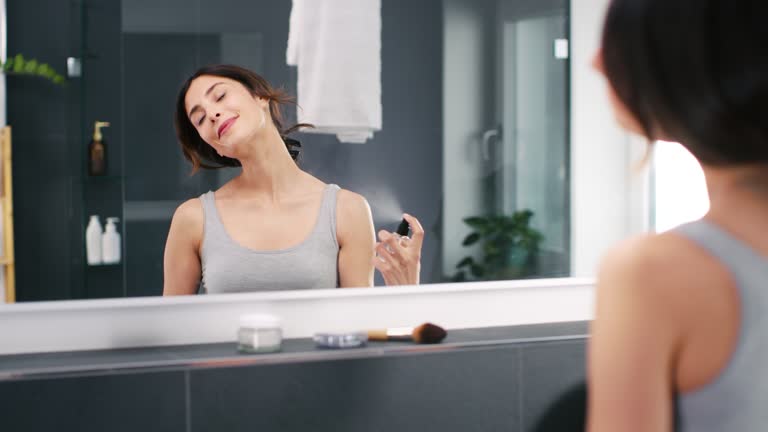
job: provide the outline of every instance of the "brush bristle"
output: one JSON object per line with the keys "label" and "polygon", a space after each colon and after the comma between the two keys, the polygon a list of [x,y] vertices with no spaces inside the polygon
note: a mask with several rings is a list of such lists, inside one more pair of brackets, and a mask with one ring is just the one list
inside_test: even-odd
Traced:
{"label": "brush bristle", "polygon": [[445,338],[447,334],[446,330],[441,327],[431,323],[425,323],[415,328],[412,334],[414,342],[424,344],[432,344],[441,342]]}

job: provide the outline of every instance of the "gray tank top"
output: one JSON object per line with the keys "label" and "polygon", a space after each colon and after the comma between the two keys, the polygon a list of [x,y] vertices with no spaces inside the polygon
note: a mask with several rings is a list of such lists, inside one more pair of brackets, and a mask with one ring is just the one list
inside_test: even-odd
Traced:
{"label": "gray tank top", "polygon": [[[200,196],[204,211],[204,230],[201,254],[202,280],[203,293],[221,293],[330,288],[338,287],[338,256],[339,248],[336,235],[336,198],[339,186],[328,184],[324,190],[319,212],[312,232],[298,245],[280,250],[253,250],[242,246],[233,240],[225,230],[215,204],[214,193],[210,191]],[[253,230],[260,230],[257,218],[253,224]]]}
{"label": "gray tank top", "polygon": [[737,344],[728,364],[714,380],[704,387],[693,392],[679,395],[679,412],[682,430],[699,432],[722,431],[734,432],[764,430],[768,424],[768,375],[765,370],[768,357],[768,257],[763,256],[716,225],[706,221],[697,221],[677,228],[676,231],[697,243],[722,262],[730,271],[738,288],[741,308],[741,319]]}

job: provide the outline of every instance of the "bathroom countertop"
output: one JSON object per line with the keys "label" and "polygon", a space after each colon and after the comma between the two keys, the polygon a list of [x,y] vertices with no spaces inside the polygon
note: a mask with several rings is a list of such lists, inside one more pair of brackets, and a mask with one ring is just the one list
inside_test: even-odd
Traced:
{"label": "bathroom countertop", "polygon": [[423,345],[406,342],[369,342],[366,347],[349,349],[324,349],[316,348],[311,338],[284,339],[281,352],[265,354],[246,354],[238,353],[236,342],[208,344],[134,348],[124,349],[5,355],[0,356],[0,381],[123,372],[151,369],[161,370],[242,366],[262,364],[289,363],[411,354],[425,354],[450,350],[475,349],[502,344],[527,343],[584,339],[588,332],[588,322],[579,321],[515,326],[450,330],[445,340],[441,344]]}

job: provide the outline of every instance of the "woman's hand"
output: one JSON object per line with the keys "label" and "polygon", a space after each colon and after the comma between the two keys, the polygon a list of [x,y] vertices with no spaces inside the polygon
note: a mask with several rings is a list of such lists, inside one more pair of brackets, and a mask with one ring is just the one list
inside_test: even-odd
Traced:
{"label": "woman's hand", "polygon": [[373,259],[373,265],[381,272],[386,285],[414,285],[419,284],[421,251],[424,235],[424,231],[418,219],[405,213],[403,216],[410,225],[412,233],[411,237],[402,237],[395,233],[382,230],[378,233],[379,242],[375,245],[375,255]]}

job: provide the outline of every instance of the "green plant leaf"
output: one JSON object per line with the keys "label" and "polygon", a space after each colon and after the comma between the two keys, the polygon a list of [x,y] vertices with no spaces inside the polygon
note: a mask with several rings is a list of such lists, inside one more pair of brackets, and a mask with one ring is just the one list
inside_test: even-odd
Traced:
{"label": "green plant leaf", "polygon": [[480,234],[478,233],[472,233],[468,235],[467,235],[463,241],[462,244],[464,246],[469,246],[477,242],[480,238]]}
{"label": "green plant leaf", "polygon": [[67,81],[63,76],[59,74],[48,64],[39,62],[35,59],[25,59],[23,55],[19,53],[7,60],[5,64],[2,65],[2,72],[15,75],[27,75],[36,76],[48,79],[56,84],[63,84]]}
{"label": "green plant leaf", "polygon": [[17,54],[14,58],[13,67],[13,71],[17,73],[22,73],[24,69],[25,62],[24,58],[21,54]]}
{"label": "green plant leaf", "polygon": [[474,264],[470,266],[470,270],[472,275],[479,278],[483,277],[485,273],[485,269],[481,266],[477,264]]}
{"label": "green plant leaf", "polygon": [[496,215],[491,218],[491,222],[496,226],[501,228],[508,219],[508,217],[503,215]]}
{"label": "green plant leaf", "polygon": [[464,258],[456,265],[456,268],[461,268],[470,265],[474,264],[474,261],[472,257],[469,256]]}
{"label": "green plant leaf", "polygon": [[472,217],[467,217],[462,220],[469,226],[478,230],[486,228],[488,224],[486,218],[476,216]]}
{"label": "green plant leaf", "polygon": [[464,282],[467,280],[466,275],[467,274],[463,271],[459,271],[452,277],[452,281],[455,282]]}
{"label": "green plant leaf", "polygon": [[24,67],[24,72],[28,74],[35,74],[37,69],[38,63],[35,59],[32,59],[27,62],[26,63]]}
{"label": "green plant leaf", "polygon": [[491,242],[490,242],[483,244],[483,251],[486,255],[490,256],[492,255],[496,255],[500,253],[500,250],[498,246]]}
{"label": "green plant leaf", "polygon": [[36,73],[41,76],[48,77],[50,76],[53,71],[52,70],[49,65],[45,63],[40,63],[37,67]]}

